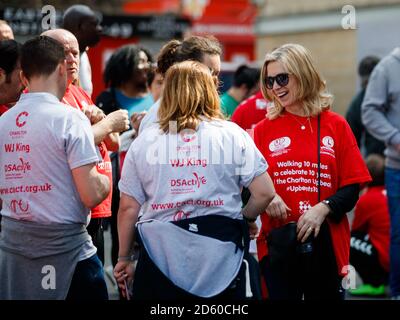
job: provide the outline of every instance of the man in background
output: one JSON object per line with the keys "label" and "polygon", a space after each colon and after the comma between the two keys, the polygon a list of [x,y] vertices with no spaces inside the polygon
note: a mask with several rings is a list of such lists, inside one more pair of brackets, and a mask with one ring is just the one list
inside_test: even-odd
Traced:
{"label": "man in background", "polygon": [[79,84],[91,97],[93,90],[91,67],[87,52],[90,48],[95,46],[99,43],[102,33],[102,29],[99,18],[96,15],[87,5],[73,5],[65,11],[63,19],[63,28],[74,34],[78,41],[80,54],[79,79]]}

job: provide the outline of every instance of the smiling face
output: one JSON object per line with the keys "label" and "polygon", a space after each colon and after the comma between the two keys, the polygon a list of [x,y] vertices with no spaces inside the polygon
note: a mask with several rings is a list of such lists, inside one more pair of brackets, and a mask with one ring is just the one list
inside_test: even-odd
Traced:
{"label": "smiling face", "polygon": [[[298,106],[297,91],[298,93],[298,84],[296,79],[293,75],[289,74],[289,80],[287,84],[288,85],[280,86],[277,82],[275,78],[272,89],[268,89],[271,95],[280,103],[283,108],[288,109]],[[267,75],[264,75],[270,77],[274,77],[280,74],[288,73],[287,72],[280,61],[273,61],[268,64],[267,69]]]}

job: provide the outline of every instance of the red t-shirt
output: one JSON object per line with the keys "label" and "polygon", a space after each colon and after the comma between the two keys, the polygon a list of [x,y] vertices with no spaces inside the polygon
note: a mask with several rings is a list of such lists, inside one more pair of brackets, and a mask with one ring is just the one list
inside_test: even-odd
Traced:
{"label": "red t-shirt", "polygon": [[8,106],[6,105],[0,105],[0,116],[4,113],[9,110]]}
{"label": "red t-shirt", "polygon": [[360,198],[356,205],[354,213],[354,219],[352,223],[352,230],[362,231],[368,234],[371,242],[376,249],[377,250],[379,259],[382,266],[386,271],[389,271],[389,256],[390,234],[390,220],[388,206],[388,202],[384,186],[375,186],[371,187],[368,187],[366,192]]}
{"label": "red t-shirt", "polygon": [[247,99],[240,104],[238,106],[235,110],[231,118],[231,121],[239,125],[243,130],[253,129],[256,124],[262,120],[266,118],[267,108],[267,101],[263,97],[261,91],[252,96]]}
{"label": "red t-shirt", "polygon": [[[255,142],[269,164],[268,172],[273,180],[276,191],[291,210],[291,214],[286,221],[271,219],[264,212],[261,216],[262,224],[262,234],[258,241],[258,252],[260,259],[268,253],[265,238],[271,229],[292,221],[297,221],[301,215],[318,202],[317,173],[317,117],[310,118],[309,123],[306,117],[295,116],[284,111],[277,119],[272,120],[266,119],[260,122],[255,128]],[[340,188],[349,184],[370,182],[371,178],[359,150],[352,131],[344,118],[330,111],[321,112],[320,146],[321,168],[321,200],[325,199],[332,195]],[[348,220],[344,219],[339,223],[334,223],[328,220],[334,251],[338,266],[339,273],[343,275],[342,268],[349,264],[350,233]]]}
{"label": "red t-shirt", "polygon": [[[110,182],[110,191],[106,199],[96,207],[91,209],[91,218],[102,218],[111,216],[112,183],[112,170],[111,161],[108,152],[107,148],[104,142],[101,142],[98,146],[100,153],[102,157],[103,161],[98,163],[96,167],[98,172],[108,177]],[[74,85],[70,84],[67,89],[62,101],[64,103],[81,110],[89,105],[93,105],[94,103],[86,92],[82,89]]]}

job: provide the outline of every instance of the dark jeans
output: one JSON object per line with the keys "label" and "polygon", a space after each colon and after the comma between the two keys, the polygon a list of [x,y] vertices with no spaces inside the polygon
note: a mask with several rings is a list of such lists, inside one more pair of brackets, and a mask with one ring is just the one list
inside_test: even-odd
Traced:
{"label": "dark jeans", "polygon": [[72,279],[71,284],[66,300],[108,300],[108,293],[104,276],[102,264],[96,254],[91,257],[85,260],[78,262]]}
{"label": "dark jeans", "polygon": [[265,280],[268,291],[269,299],[274,300],[305,300],[344,300],[344,290],[341,285],[342,276],[339,276],[328,225],[324,223],[317,238],[313,240],[313,251],[305,253],[296,252],[280,259],[278,263],[272,261],[269,255],[265,256],[260,262],[261,269]]}
{"label": "dark jeans", "polygon": [[390,220],[390,228],[391,232],[390,239],[390,287],[392,296],[400,296],[400,170],[387,168],[385,170],[385,181],[389,206]]}
{"label": "dark jeans", "polygon": [[357,231],[353,231],[351,234],[350,263],[353,265],[365,284],[369,284],[376,287],[388,283],[388,273],[384,270],[379,261],[378,253],[377,251],[368,238],[366,233]]}
{"label": "dark jeans", "polygon": [[97,255],[103,265],[104,265],[104,236],[103,223],[103,219],[101,218],[92,218],[88,226],[87,225],[87,230],[92,239],[94,245],[97,249]]}

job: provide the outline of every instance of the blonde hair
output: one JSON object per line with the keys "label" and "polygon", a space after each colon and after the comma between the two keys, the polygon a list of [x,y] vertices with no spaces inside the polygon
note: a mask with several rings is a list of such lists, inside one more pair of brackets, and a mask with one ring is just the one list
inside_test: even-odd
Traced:
{"label": "blonde hair", "polygon": [[211,74],[208,68],[200,62],[192,61],[185,61],[173,65],[168,69],[165,79],[165,85],[158,114],[160,127],[165,133],[170,132],[169,121],[177,121],[177,131],[179,132],[184,129],[191,129],[196,130],[200,122],[203,120],[224,119],[220,109],[220,100]]}
{"label": "blonde hair", "polygon": [[325,83],[320,74],[315,67],[310,53],[306,48],[298,44],[286,44],[278,48],[267,54],[263,65],[260,78],[262,92],[266,100],[273,101],[274,106],[268,109],[268,119],[276,119],[282,113],[283,107],[276,98],[271,94],[269,89],[267,89],[265,80],[268,75],[267,70],[268,63],[277,61],[281,63],[286,71],[288,73],[295,78],[298,84],[298,89],[295,95],[299,101],[303,106],[306,116],[316,116],[324,110],[329,109],[333,101],[333,95],[328,92]]}

